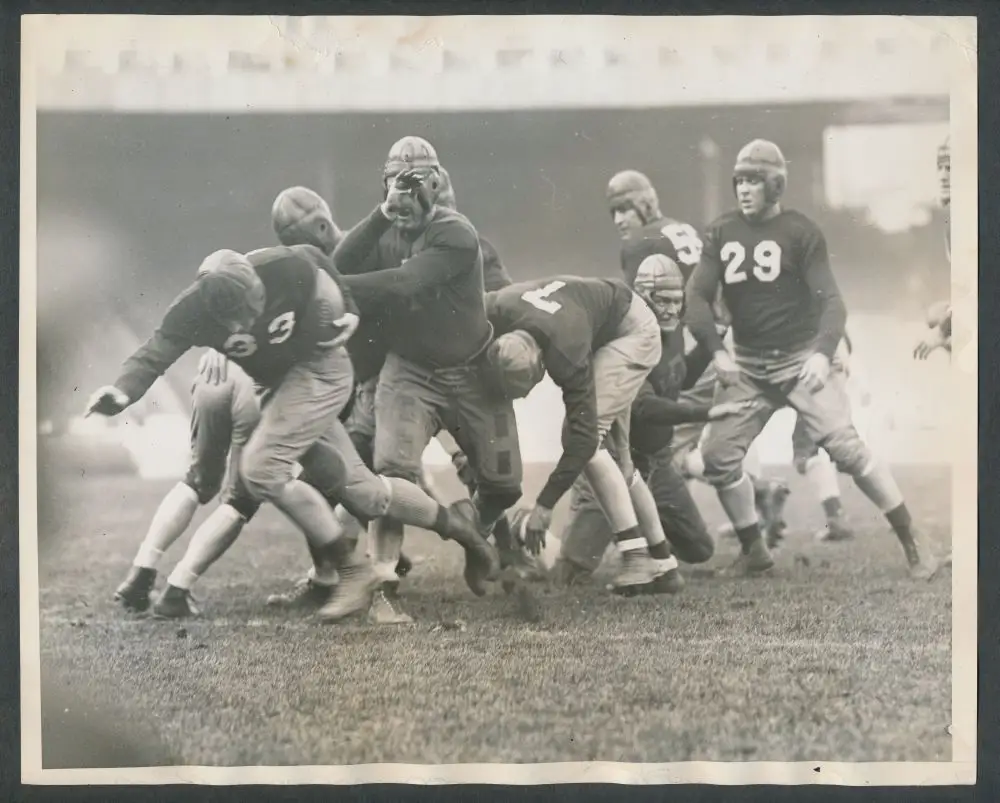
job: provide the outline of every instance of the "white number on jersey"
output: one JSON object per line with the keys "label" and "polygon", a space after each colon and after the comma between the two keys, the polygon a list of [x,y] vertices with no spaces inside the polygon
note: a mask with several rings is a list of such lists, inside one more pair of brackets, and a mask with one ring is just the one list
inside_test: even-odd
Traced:
{"label": "white number on jersey", "polygon": [[223,351],[229,356],[235,358],[245,358],[250,356],[256,352],[257,348],[257,344],[255,339],[252,335],[245,333],[237,333],[231,335],[225,342],[223,346]]}
{"label": "white number on jersey", "polygon": [[268,326],[268,331],[271,336],[269,342],[276,345],[283,343],[289,339],[294,331],[295,321],[295,315],[294,311],[289,311],[278,316],[272,320]]}
{"label": "white number on jersey", "polygon": [[688,266],[693,266],[699,263],[703,248],[703,244],[695,229],[688,224],[678,223],[672,223],[662,227],[661,232],[671,243],[680,262]]}
{"label": "white number on jersey", "polygon": [[[781,247],[774,240],[764,240],[757,244],[753,253],[754,264],[752,270],[754,277],[763,282],[773,282],[778,278],[781,272]],[[744,266],[746,255],[745,247],[739,242],[732,241],[725,243],[720,252],[720,257],[726,264],[723,281],[727,284],[737,284],[747,280],[748,276]]]}
{"label": "white number on jersey", "polygon": [[561,281],[553,281],[541,288],[523,293],[521,298],[525,301],[541,311],[551,314],[554,314],[562,309],[562,305],[556,302],[548,300],[548,297],[565,286],[565,282]]}

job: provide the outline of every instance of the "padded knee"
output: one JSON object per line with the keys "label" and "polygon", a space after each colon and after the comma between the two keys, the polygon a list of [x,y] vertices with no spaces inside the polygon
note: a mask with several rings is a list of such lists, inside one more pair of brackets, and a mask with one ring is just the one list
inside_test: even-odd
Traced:
{"label": "padded knee", "polygon": [[746,452],[736,447],[730,442],[719,439],[709,438],[703,445],[701,449],[702,458],[704,465],[704,480],[717,488],[731,486],[739,481],[743,474],[743,462]]}
{"label": "padded knee", "polygon": [[255,516],[260,507],[260,503],[250,497],[247,493],[236,490],[229,490],[221,500],[221,504],[228,505],[233,508],[248,522]]}
{"label": "padded knee", "polygon": [[259,503],[270,502],[279,497],[285,487],[292,479],[292,472],[282,464],[272,459],[268,455],[248,451],[243,454],[240,467],[243,486],[249,496]]}
{"label": "padded knee", "polygon": [[820,445],[824,448],[840,472],[855,476],[859,476],[868,466],[872,458],[869,448],[860,437],[855,428],[851,426],[837,431],[828,436]]}

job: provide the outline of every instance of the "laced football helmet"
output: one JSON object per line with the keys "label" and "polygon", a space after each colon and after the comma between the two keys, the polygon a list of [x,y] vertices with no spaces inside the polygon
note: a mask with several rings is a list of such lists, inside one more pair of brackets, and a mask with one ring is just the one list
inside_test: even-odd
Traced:
{"label": "laced football helmet", "polygon": [[646,175],[638,171],[630,169],[616,173],[608,183],[606,194],[610,212],[614,214],[615,210],[623,208],[630,208],[635,210],[646,224],[662,217],[660,210],[658,196],[652,183]]}
{"label": "laced football helmet", "polygon": [[433,195],[437,193],[440,186],[440,175],[441,165],[436,151],[427,140],[416,136],[406,136],[394,143],[390,149],[383,168],[383,186],[388,190],[390,180],[404,171],[417,170],[425,180]]}
{"label": "laced football helmet", "polygon": [[765,185],[765,198],[769,204],[776,204],[785,191],[787,180],[787,163],[779,147],[771,141],[756,139],[747,144],[739,151],[733,173],[733,187],[735,192],[738,177],[751,177],[763,179]]}
{"label": "laced football helmet", "polygon": [[679,325],[681,308],[683,304],[684,277],[679,265],[664,254],[654,254],[645,258],[639,266],[634,283],[635,292],[644,299],[653,311],[662,327],[673,330]]}

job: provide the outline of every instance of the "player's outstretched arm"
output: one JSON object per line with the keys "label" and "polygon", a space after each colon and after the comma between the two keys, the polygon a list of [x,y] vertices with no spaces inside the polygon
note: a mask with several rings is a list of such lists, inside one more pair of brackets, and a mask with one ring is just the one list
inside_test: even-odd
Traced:
{"label": "player's outstretched arm", "polygon": [[[157,379],[187,351],[196,345],[193,334],[198,330],[199,306],[193,285],[172,303],[159,327],[154,331],[153,335],[124,362],[121,374],[113,385],[127,401],[117,412],[141,399]],[[92,412],[102,412],[97,408]]]}
{"label": "player's outstretched arm", "polygon": [[704,422],[709,420],[710,404],[701,404],[680,400],[675,400],[658,396],[649,381],[643,384],[632,406],[632,420],[653,425],[673,425],[694,422]]}
{"label": "player's outstretched arm", "polygon": [[596,452],[600,444],[597,417],[596,387],[592,364],[588,361],[586,365],[565,377],[559,376],[558,368],[555,375],[549,365],[549,372],[554,382],[562,387],[565,407],[565,416],[562,440],[563,452],[537,499],[537,504],[551,510],[571,487]]}

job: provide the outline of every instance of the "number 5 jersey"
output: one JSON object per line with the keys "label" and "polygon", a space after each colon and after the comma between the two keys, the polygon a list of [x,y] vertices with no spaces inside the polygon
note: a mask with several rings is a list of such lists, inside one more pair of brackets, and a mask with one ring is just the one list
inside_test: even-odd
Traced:
{"label": "number 5 jersey", "polygon": [[331,281],[338,284],[346,312],[356,312],[356,307],[341,283],[331,260],[317,248],[302,246],[264,248],[246,255],[264,287],[265,298],[264,311],[247,331],[234,332],[211,314],[198,280],[173,300],[156,332],[124,363],[122,372],[115,384],[133,402],[142,397],[152,384],[191,347],[209,347],[224,354],[242,368],[259,386],[272,387],[278,384],[292,365],[312,354],[320,343],[330,339],[328,315],[322,309],[338,306],[337,289],[328,287]]}

